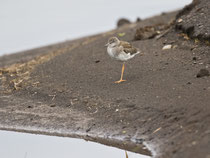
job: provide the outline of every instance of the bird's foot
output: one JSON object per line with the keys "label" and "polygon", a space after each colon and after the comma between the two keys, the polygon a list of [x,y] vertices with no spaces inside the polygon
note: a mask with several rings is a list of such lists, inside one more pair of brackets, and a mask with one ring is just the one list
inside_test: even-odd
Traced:
{"label": "bird's foot", "polygon": [[115,83],[119,83],[127,81],[125,80],[120,79],[119,81],[115,81]]}

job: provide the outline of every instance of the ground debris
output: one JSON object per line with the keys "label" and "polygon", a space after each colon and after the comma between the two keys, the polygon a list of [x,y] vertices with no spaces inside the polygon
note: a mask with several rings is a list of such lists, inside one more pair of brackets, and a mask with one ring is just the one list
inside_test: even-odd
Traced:
{"label": "ground debris", "polygon": [[162,127],[157,128],[154,132],[153,130],[153,133],[156,133],[162,129]]}
{"label": "ground debris", "polygon": [[[22,86],[27,84],[27,82],[30,78],[30,74],[35,67],[50,60],[54,57],[60,54],[70,50],[79,45],[77,44],[74,45],[70,47],[65,47],[61,49],[56,50],[48,53],[48,54],[38,56],[33,59],[23,63],[16,63],[6,67],[0,68],[0,78],[3,78],[4,80],[3,85],[7,85],[4,87],[8,88],[9,87],[13,90],[19,90]],[[9,93],[12,90],[8,90]],[[11,86],[8,86],[9,85]]]}
{"label": "ground debris", "polygon": [[161,35],[162,33],[163,32],[168,29],[170,25],[166,24],[156,24],[158,25],[149,26],[141,27],[137,29],[135,35],[134,40],[142,40],[151,39],[157,36],[157,35]]}
{"label": "ground debris", "polygon": [[119,19],[117,23],[117,27],[122,27],[120,26],[126,25],[131,23],[128,19],[122,18],[120,19]]}

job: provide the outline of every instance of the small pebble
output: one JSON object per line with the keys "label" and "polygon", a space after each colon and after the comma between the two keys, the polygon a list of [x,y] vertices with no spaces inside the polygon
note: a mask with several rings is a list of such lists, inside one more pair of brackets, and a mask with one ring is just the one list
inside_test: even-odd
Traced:
{"label": "small pebble", "polygon": [[192,60],[197,60],[197,58],[195,57],[193,57]]}
{"label": "small pebble", "polygon": [[199,69],[201,70],[197,73],[196,77],[199,78],[203,77],[208,76],[210,75],[209,71],[206,69]]}
{"label": "small pebble", "polygon": [[194,141],[193,140],[192,145],[196,145],[197,143],[198,142]]}
{"label": "small pebble", "polygon": [[184,19],[178,19],[178,23],[181,23],[183,20]]}
{"label": "small pebble", "polygon": [[170,45],[166,45],[161,49],[163,50],[167,50],[172,48],[172,45],[168,44]]}

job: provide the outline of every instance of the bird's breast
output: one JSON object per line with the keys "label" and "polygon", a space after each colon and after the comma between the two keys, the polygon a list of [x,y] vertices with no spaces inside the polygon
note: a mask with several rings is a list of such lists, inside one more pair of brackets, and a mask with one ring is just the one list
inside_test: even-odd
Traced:
{"label": "bird's breast", "polygon": [[115,58],[115,54],[116,54],[114,49],[109,47],[107,47],[107,53],[108,53],[110,57]]}

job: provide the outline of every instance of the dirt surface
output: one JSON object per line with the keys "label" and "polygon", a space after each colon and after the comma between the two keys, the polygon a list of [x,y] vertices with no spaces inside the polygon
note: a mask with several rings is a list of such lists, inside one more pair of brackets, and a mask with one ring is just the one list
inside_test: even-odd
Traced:
{"label": "dirt surface", "polygon": [[[34,50],[6,57],[8,61],[1,63],[0,76],[0,129],[63,136],[79,137],[122,148],[128,150],[145,154],[158,158],[210,158],[210,84],[209,69],[210,63],[209,44],[205,40],[193,39],[181,29],[176,30],[176,12],[161,15],[132,24],[128,24],[110,32]],[[143,52],[126,63],[124,78],[128,81],[118,84],[113,83],[120,78],[122,63],[110,59],[104,46],[110,36],[117,36],[122,40],[128,41]],[[160,25],[165,25],[164,30],[151,29],[157,33],[148,39],[140,40],[134,40],[136,31],[141,28],[141,32],[144,28],[153,27]],[[184,22],[187,12],[179,13]],[[165,45],[168,49],[163,50]]]}

